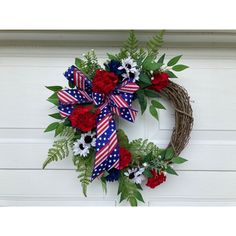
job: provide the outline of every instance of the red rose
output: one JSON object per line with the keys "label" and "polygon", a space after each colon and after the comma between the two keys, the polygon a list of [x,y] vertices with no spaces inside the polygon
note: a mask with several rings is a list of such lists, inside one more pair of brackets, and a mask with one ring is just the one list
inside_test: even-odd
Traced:
{"label": "red rose", "polygon": [[154,74],[154,79],[150,82],[152,82],[152,84],[149,88],[149,89],[154,90],[158,92],[161,91],[161,90],[169,85],[169,75],[167,73],[163,72],[159,72]]}
{"label": "red rose", "polygon": [[73,110],[69,118],[73,127],[77,128],[84,132],[87,132],[92,130],[96,125],[96,118],[98,113],[98,109],[96,112],[93,112],[94,107],[91,105],[87,106],[79,106],[73,109]]}
{"label": "red rose", "polygon": [[119,150],[120,154],[119,167],[120,170],[123,169],[129,165],[132,159],[131,154],[128,150],[122,147],[120,147]]}
{"label": "red rose", "polygon": [[104,70],[97,70],[94,78],[93,79],[92,84],[92,88],[93,92],[102,93],[107,95],[108,94],[113,91],[116,86],[118,82],[118,77],[115,73],[106,71]]}
{"label": "red rose", "polygon": [[147,186],[151,188],[154,188],[159,185],[166,181],[166,177],[162,171],[160,174],[156,172],[156,171],[154,168],[152,171],[151,169],[151,174],[154,176],[150,178],[148,178],[148,181],[146,185]]}

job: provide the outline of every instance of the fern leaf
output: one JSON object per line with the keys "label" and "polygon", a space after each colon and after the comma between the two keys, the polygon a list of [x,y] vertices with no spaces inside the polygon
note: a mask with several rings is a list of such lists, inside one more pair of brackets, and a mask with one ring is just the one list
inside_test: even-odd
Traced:
{"label": "fern leaf", "polygon": [[49,149],[48,153],[48,157],[43,164],[43,169],[45,169],[48,164],[54,161],[62,160],[63,159],[69,155],[69,140],[65,139],[60,140],[54,141],[53,146],[53,147]]}
{"label": "fern leaf", "polygon": [[69,150],[72,146],[73,144],[74,132],[73,128],[69,127],[64,127],[61,133],[59,135],[65,137],[59,140],[55,140],[53,144],[52,148],[49,149],[48,153],[48,157],[43,164],[43,169],[45,169],[48,164],[54,161],[62,160],[62,159],[66,158],[69,154]]}
{"label": "fern leaf", "polygon": [[75,166],[76,164],[76,169],[79,173],[78,179],[79,177],[81,184],[84,196],[88,197],[87,196],[87,187],[89,184],[91,179],[93,159],[93,154],[91,153],[86,157],[76,156],[74,160]]}
{"label": "fern leaf", "polygon": [[135,35],[134,31],[130,31],[130,34],[127,41],[124,43],[124,47],[130,55],[132,58],[134,55],[138,50],[138,41]]}
{"label": "fern leaf", "polygon": [[162,45],[163,44],[163,40],[164,30],[160,32],[155,35],[152,39],[147,42],[147,47],[149,55],[150,54],[152,54],[156,56],[158,53],[159,49]]}
{"label": "fern leaf", "polygon": [[150,142],[149,143],[147,139],[144,140],[140,138],[140,139],[133,140],[130,144],[130,150],[132,154],[134,160],[136,160],[141,157],[142,158],[143,158],[149,154],[154,155],[152,156],[157,156],[159,154],[160,150],[154,143]]}

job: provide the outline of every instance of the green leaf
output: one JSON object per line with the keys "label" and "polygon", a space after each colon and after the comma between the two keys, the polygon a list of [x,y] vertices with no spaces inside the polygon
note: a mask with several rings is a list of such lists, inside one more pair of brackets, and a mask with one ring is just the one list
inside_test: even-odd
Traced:
{"label": "green leaf", "polygon": [[58,104],[58,99],[57,92],[54,93],[46,100],[52,103],[57,106]]}
{"label": "green leaf", "polygon": [[174,157],[171,161],[176,164],[181,164],[187,161],[187,160],[181,157]]}
{"label": "green leaf", "polygon": [[60,91],[62,88],[61,86],[46,86],[46,88],[54,92]]}
{"label": "green leaf", "polygon": [[152,178],[153,176],[150,171],[149,169],[145,169],[143,173],[143,175],[147,177],[148,178]]}
{"label": "green leaf", "polygon": [[122,129],[118,129],[117,131],[118,141],[119,145],[122,147],[128,148],[129,146],[129,140],[127,136],[123,130]]}
{"label": "green leaf", "polygon": [[143,64],[143,69],[150,71],[156,71],[160,69],[163,64],[163,63],[152,62],[148,64]]}
{"label": "green leaf", "polygon": [[166,166],[168,167],[164,170],[168,173],[174,175],[178,175],[176,171],[172,168],[170,166]]}
{"label": "green leaf", "polygon": [[102,176],[101,179],[102,188],[105,194],[107,194],[107,184],[106,180],[104,176]]}
{"label": "green leaf", "polygon": [[150,113],[155,119],[159,120],[158,115],[158,113],[156,109],[152,104],[149,108]]}
{"label": "green leaf", "polygon": [[160,96],[159,95],[159,93],[153,90],[147,89],[146,90],[145,88],[144,93],[147,97],[152,97],[152,98]]}
{"label": "green leaf", "polygon": [[55,131],[55,137],[62,133],[62,132],[64,128],[65,127],[63,123],[60,123],[57,127]]}
{"label": "green leaf", "polygon": [[176,64],[180,59],[182,56],[183,55],[180,55],[175,57],[170,60],[169,61],[167,64],[167,66],[172,66]]}
{"label": "green leaf", "polygon": [[68,84],[70,88],[75,88],[75,84],[73,82],[69,81],[68,80]]}
{"label": "green leaf", "polygon": [[162,46],[163,42],[163,40],[164,30],[163,30],[159,32],[152,38],[152,39],[147,42],[147,47],[149,55],[150,54],[152,54],[156,56],[158,53],[159,48]]}
{"label": "green leaf", "polygon": [[111,60],[117,60],[117,57],[114,55],[107,53],[108,58]]}
{"label": "green leaf", "polygon": [[133,207],[138,205],[137,201],[135,197],[129,197],[129,199],[128,199],[130,203],[131,207],[132,205]]}
{"label": "green leaf", "polygon": [[147,85],[147,86],[150,85],[151,85],[151,80],[147,74],[145,73],[141,73],[139,77],[139,81],[141,81]]}
{"label": "green leaf", "polygon": [[52,123],[49,125],[48,126],[45,130],[44,132],[49,132],[54,130],[58,127],[60,123],[59,122],[55,122],[53,123]]}
{"label": "green leaf", "polygon": [[53,113],[55,114],[50,114],[49,116],[55,119],[62,120],[63,119],[60,114],[61,113]]}
{"label": "green leaf", "polygon": [[147,99],[145,98],[143,90],[139,90],[136,94],[137,94],[137,96],[140,106],[142,115],[144,113],[147,107]]}
{"label": "green leaf", "polygon": [[166,109],[160,102],[156,100],[152,100],[151,103],[155,108],[162,109]]}
{"label": "green leaf", "polygon": [[165,159],[167,160],[171,160],[174,156],[174,154],[175,156],[174,151],[172,147],[170,147],[166,149],[165,154]]}
{"label": "green leaf", "polygon": [[169,75],[170,78],[178,78],[172,71],[168,70],[164,71]]}
{"label": "green leaf", "polygon": [[165,55],[164,53],[159,59],[157,62],[160,63],[164,64],[162,63],[164,63]]}
{"label": "green leaf", "polygon": [[178,71],[182,71],[188,68],[189,68],[189,67],[185,65],[179,64],[180,65],[176,65],[172,67],[172,70],[180,72]]}
{"label": "green leaf", "polygon": [[139,191],[135,191],[134,194],[134,195],[136,198],[138,200],[144,203],[145,203],[145,202],[140,192]]}
{"label": "green leaf", "polygon": [[75,65],[79,68],[83,65],[84,61],[83,60],[79,58],[75,58]]}

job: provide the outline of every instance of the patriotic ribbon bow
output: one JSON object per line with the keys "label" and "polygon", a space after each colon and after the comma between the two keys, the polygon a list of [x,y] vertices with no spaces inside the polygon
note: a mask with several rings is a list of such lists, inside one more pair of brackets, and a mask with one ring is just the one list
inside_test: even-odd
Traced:
{"label": "patriotic ribbon bow", "polygon": [[111,94],[107,95],[100,93],[96,93],[92,91],[92,83],[79,69],[72,65],[64,74],[67,79],[77,87],[74,89],[63,89],[58,92],[59,104],[58,108],[62,117],[68,117],[73,110],[76,104],[93,103],[99,108],[100,112],[96,120],[97,126],[96,149],[95,161],[91,180],[94,180],[98,176],[99,176],[105,171],[115,168],[119,169],[119,152],[118,141],[116,131],[116,125],[113,116],[115,114],[133,123],[138,112],[131,108],[134,94],[140,87],[130,79],[126,79],[121,85],[117,86]]}

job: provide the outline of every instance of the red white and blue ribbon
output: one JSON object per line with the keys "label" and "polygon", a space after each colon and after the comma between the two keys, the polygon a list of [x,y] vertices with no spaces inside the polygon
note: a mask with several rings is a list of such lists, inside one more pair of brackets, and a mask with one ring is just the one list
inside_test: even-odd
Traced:
{"label": "red white and blue ribbon", "polygon": [[59,104],[58,108],[62,117],[69,117],[76,104],[94,103],[99,108],[100,112],[96,120],[97,124],[96,151],[93,171],[91,179],[92,180],[101,175],[105,171],[115,168],[119,169],[119,149],[117,136],[116,125],[113,116],[115,114],[133,123],[138,112],[130,107],[134,98],[134,93],[140,88],[133,80],[127,79],[115,88],[113,92],[107,96],[103,94],[92,92],[92,83],[79,69],[72,65],[64,74],[67,79],[77,87],[74,89],[63,89],[58,92]]}

